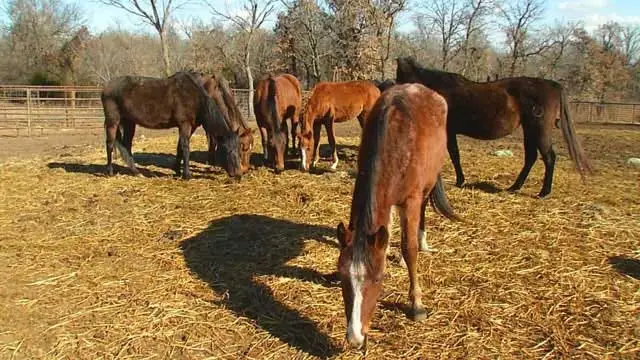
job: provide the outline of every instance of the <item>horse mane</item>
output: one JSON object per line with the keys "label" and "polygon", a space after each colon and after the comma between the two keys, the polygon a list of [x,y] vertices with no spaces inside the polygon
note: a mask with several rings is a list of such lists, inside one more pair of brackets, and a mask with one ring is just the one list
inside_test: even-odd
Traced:
{"label": "horse mane", "polygon": [[[204,127],[207,132],[209,132],[206,125],[205,121],[210,121],[217,118],[224,120],[222,121],[226,126],[226,130],[229,132],[233,132],[233,130],[229,119],[225,118],[224,114],[220,110],[209,96],[202,84],[197,79],[198,72],[184,71],[180,71],[173,75],[176,76],[183,75],[190,80],[197,90],[200,95],[200,100],[203,102],[201,106],[200,115],[201,119],[199,119],[200,124]],[[203,114],[205,118],[201,118]]]}
{"label": "horse mane", "polygon": [[231,116],[239,121],[241,125],[245,130],[250,128],[249,127],[244,118],[238,109],[234,98],[231,93],[228,83],[224,77],[220,76],[212,76],[213,79],[218,82],[222,94],[223,100],[229,112],[231,112]]}
{"label": "horse mane", "polygon": [[350,228],[355,231],[356,235],[354,239],[354,260],[361,262],[370,267],[371,260],[366,250],[366,236],[378,231],[374,226],[374,214],[376,206],[376,186],[378,181],[379,169],[382,164],[376,164],[379,160],[384,144],[389,116],[393,107],[409,117],[411,116],[404,98],[398,92],[378,102],[372,111],[375,117],[369,118],[364,129],[359,153],[360,155],[358,167],[359,171],[357,177],[353,196],[351,220],[357,222],[350,224]]}
{"label": "horse mane", "polygon": [[460,82],[469,82],[471,81],[459,74],[436,69],[426,67],[420,64],[413,55],[408,57],[399,57],[397,60],[399,69],[402,68],[406,71],[407,66],[421,78],[424,79],[428,77],[432,78],[434,77],[438,79],[438,81],[448,85],[456,84]]}

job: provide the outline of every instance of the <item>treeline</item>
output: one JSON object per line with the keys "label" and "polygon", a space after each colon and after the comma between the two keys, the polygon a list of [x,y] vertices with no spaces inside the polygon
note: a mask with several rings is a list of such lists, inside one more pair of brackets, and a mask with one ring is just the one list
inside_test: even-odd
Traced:
{"label": "treeline", "polygon": [[0,81],[4,83],[27,84],[101,84],[121,74],[162,76],[180,69],[191,68],[206,72],[221,72],[235,87],[246,88],[265,73],[286,71],[297,76],[307,88],[322,80],[375,79],[394,78],[396,56],[413,55],[426,66],[460,73],[476,81],[522,75],[550,78],[562,82],[575,99],[598,101],[640,101],[640,26],[607,22],[590,32],[579,23],[559,23],[549,27],[542,21],[545,13],[543,0],[434,0],[430,1],[388,0],[241,0],[242,9],[231,14],[206,3],[200,5],[213,19],[210,23],[181,17],[178,9],[193,2],[188,0],[167,2],[155,9],[156,1],[101,0],[105,4],[117,7],[148,24],[148,32],[135,32],[116,28],[93,34],[86,26],[85,15],[73,2],[60,0],[9,0],[5,8],[7,20],[0,35]]}

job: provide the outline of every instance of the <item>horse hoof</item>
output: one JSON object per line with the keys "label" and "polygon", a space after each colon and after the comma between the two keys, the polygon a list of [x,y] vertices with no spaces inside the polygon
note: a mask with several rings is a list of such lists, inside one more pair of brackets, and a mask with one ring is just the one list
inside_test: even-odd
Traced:
{"label": "horse hoof", "polygon": [[464,183],[464,180],[460,180],[462,181],[456,181],[456,182],[455,186],[459,188],[463,187]]}
{"label": "horse hoof", "polygon": [[417,322],[425,320],[427,318],[428,314],[427,310],[423,307],[415,308],[415,306],[412,310],[411,317],[412,320]]}
{"label": "horse hoof", "polygon": [[544,199],[551,193],[549,192],[540,192],[536,197],[539,199]]}
{"label": "horse hoof", "polygon": [[182,177],[183,180],[190,180],[192,177],[192,175],[190,174],[184,174]]}

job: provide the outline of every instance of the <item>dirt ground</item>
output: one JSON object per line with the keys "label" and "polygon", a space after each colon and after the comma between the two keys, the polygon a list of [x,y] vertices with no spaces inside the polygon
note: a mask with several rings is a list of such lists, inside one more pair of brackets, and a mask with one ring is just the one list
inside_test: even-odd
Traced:
{"label": "dirt ground", "polygon": [[[344,348],[345,320],[340,290],[329,276],[335,269],[338,251],[334,233],[337,223],[348,219],[359,132],[356,122],[338,127],[340,166],[332,173],[326,160],[315,173],[299,173],[295,159],[289,160],[288,170],[279,175],[260,166],[260,141],[256,133],[255,168],[238,183],[230,182],[222,170],[204,165],[205,138],[198,133],[193,140],[193,180],[181,181],[171,175],[177,137],[175,132],[139,132],[132,149],[145,177],[133,177],[121,166],[119,176],[104,177],[103,133],[51,135],[41,138],[0,138],[0,263],[4,265],[0,283],[0,359],[64,358],[81,359],[203,358],[252,359],[363,358],[364,353]],[[444,165],[448,197],[454,209],[467,222],[455,223],[428,212],[428,239],[438,252],[419,254],[423,301],[431,313],[425,321],[416,324],[405,316],[408,286],[407,271],[398,265],[398,232],[394,232],[384,291],[375,314],[366,358],[373,359],[636,359],[640,358],[640,170],[625,165],[628,156],[640,157],[640,128],[580,127],[577,131],[597,171],[582,184],[566,152],[560,132],[554,134],[558,157],[552,196],[544,200],[534,199],[542,184],[543,165],[538,160],[521,193],[502,192],[514,181],[524,161],[520,134],[487,143],[460,137],[462,164],[468,179],[465,188],[455,188],[451,162]],[[506,159],[490,155],[496,149],[510,149],[515,155]]]}

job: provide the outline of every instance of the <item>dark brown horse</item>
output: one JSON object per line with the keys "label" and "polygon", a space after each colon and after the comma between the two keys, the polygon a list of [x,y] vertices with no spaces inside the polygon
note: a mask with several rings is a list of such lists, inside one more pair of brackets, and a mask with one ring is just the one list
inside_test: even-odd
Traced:
{"label": "dark brown horse", "polygon": [[[199,74],[188,72],[179,72],[169,77],[161,79],[154,78],[125,76],[114,79],[105,86],[101,95],[105,118],[107,157],[107,173],[113,175],[112,156],[114,145],[118,147],[126,163],[134,173],[138,174],[131,152],[131,146],[136,124],[150,129],[164,129],[179,127],[179,141],[177,151],[176,175],[180,175],[180,165],[184,157],[182,177],[186,179],[190,178],[189,163],[190,148],[189,143],[193,130],[199,125],[203,126],[209,139],[217,139],[224,155],[223,165],[229,176],[239,178],[241,174],[241,163],[239,153],[239,133],[231,127],[231,121],[210,98],[202,86]],[[215,145],[210,144],[210,150],[215,149]]]}
{"label": "dark brown horse", "polygon": [[395,85],[396,84],[395,80],[391,79],[387,79],[383,81],[376,80],[372,80],[372,81],[377,88],[382,92],[383,92],[387,89]]}
{"label": "dark brown horse", "polygon": [[521,77],[500,79],[492,82],[479,83],[471,81],[458,74],[425,69],[412,58],[397,58],[397,83],[421,83],[437,92],[447,100],[449,111],[447,126],[448,150],[456,172],[456,184],[461,187],[465,180],[461,166],[456,134],[462,134],[474,138],[484,140],[498,139],[510,134],[522,124],[524,138],[525,164],[515,182],[508,191],[517,191],[522,187],[540,151],[545,167],[544,183],[538,197],[544,197],[551,192],[553,175],[556,156],[552,146],[552,130],[558,114],[560,114],[560,126],[569,150],[569,154],[581,176],[591,171],[591,167],[576,136],[573,124],[569,117],[568,105],[565,92],[560,84],[554,81],[537,78]]}
{"label": "dark brown horse", "polygon": [[424,319],[426,312],[421,301],[421,290],[418,281],[416,262],[419,249],[424,250],[426,246],[419,241],[419,231],[424,222],[425,207],[430,202],[437,212],[452,219],[457,219],[447,200],[439,173],[444,161],[446,150],[446,129],[447,103],[441,95],[419,84],[407,84],[393,87],[384,92],[376,103],[363,129],[358,159],[358,173],[353,194],[349,227],[340,222],[337,228],[337,236],[341,247],[338,265],[347,320],[347,340],[352,346],[361,347],[364,343],[382,286],[389,235],[388,230],[392,206],[399,207],[402,233],[401,242],[402,253],[408,269],[410,284],[409,297],[412,304],[412,317],[416,320]]}
{"label": "dark brown horse", "polygon": [[312,159],[314,167],[319,159],[319,144],[321,128],[324,124],[332,151],[332,163],[331,168],[335,170],[338,164],[334,130],[333,126],[335,122],[341,122],[357,118],[362,126],[376,101],[380,95],[380,90],[371,81],[351,81],[347,82],[320,82],[312,89],[312,93],[303,113],[302,130],[300,134],[300,143],[302,166],[302,170],[308,170]]}
{"label": "dark brown horse", "polygon": [[[227,82],[223,77],[214,75],[208,75],[201,78],[202,84],[209,96],[219,108],[225,118],[229,119],[232,130],[239,134],[240,149],[241,167],[242,173],[246,172],[250,165],[250,157],[253,146],[253,131],[246,122],[238,108],[235,98],[232,94]],[[215,139],[209,139],[210,146],[217,147],[217,141]],[[209,161],[213,164],[215,161],[215,157],[211,157]],[[214,153],[216,149],[210,149],[210,154]]]}
{"label": "dark brown horse", "polygon": [[302,100],[300,83],[295,76],[288,74],[283,74],[276,76],[271,76],[260,81],[256,88],[253,101],[254,111],[261,136],[265,161],[272,162],[277,172],[284,170],[284,158],[289,145],[287,118],[291,123],[292,148],[295,147],[295,135],[301,109]]}

